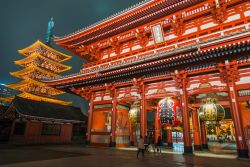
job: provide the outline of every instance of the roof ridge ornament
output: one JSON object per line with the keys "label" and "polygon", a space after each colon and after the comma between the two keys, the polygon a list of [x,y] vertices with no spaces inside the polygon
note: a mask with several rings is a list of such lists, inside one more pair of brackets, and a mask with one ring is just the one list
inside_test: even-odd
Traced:
{"label": "roof ridge ornament", "polygon": [[51,46],[51,39],[53,35],[53,31],[54,25],[53,17],[51,17],[49,22],[48,23],[47,31],[46,34],[45,39],[45,43],[49,46]]}

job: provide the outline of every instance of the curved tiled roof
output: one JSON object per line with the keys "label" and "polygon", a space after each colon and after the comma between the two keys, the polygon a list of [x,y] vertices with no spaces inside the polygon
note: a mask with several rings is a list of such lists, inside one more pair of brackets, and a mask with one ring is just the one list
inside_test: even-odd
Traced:
{"label": "curved tiled roof", "polygon": [[[54,39],[58,45],[67,46],[75,45],[79,46],[82,45],[86,45],[105,38],[125,31],[142,25],[151,21],[161,18],[165,15],[168,15],[182,9],[204,1],[205,0],[169,0],[155,1],[151,0],[144,3],[128,11],[131,13],[118,14],[113,17],[110,17],[110,19],[105,20],[88,27],[80,30],[76,32],[63,37],[58,37]],[[152,5],[144,5],[148,3],[152,3]],[[138,11],[134,10],[138,7]],[[142,6],[146,6],[145,8]]]}
{"label": "curved tiled roof", "polygon": [[[40,101],[36,101],[19,97],[15,97],[15,98],[12,103],[11,102],[10,108],[14,108],[17,113],[21,116],[24,117],[37,119],[42,120],[46,120],[50,119],[53,121],[79,122],[83,122],[87,121],[87,117],[82,113],[80,108],[75,107],[56,104]],[[8,114],[7,112],[13,109],[9,109],[4,111],[2,115],[4,114]]]}
{"label": "curved tiled roof", "polygon": [[143,1],[138,3],[130,7],[119,12],[108,17],[93,24],[76,31],[72,33],[65,35],[61,37],[59,37],[55,36],[54,39],[57,40],[58,40],[69,37],[73,35],[75,35],[86,30],[94,27],[103,23],[107,21],[109,21],[115,18],[116,17],[126,13],[127,12],[132,11],[137,8],[142,6],[150,2],[152,2],[155,0],[145,0]]}

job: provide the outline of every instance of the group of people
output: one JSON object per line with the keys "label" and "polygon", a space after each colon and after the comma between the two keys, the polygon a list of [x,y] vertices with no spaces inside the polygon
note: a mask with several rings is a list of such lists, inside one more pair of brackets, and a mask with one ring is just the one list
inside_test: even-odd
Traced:
{"label": "group of people", "polygon": [[[141,135],[138,143],[137,158],[139,158],[140,151],[141,153],[143,158],[144,156],[145,149],[146,150],[148,150],[150,146],[151,146],[155,154],[155,145],[154,140],[152,137],[151,139],[146,137],[146,142],[145,140]],[[156,144],[157,152],[160,153],[162,152],[162,149],[163,145],[161,137],[159,136]]]}

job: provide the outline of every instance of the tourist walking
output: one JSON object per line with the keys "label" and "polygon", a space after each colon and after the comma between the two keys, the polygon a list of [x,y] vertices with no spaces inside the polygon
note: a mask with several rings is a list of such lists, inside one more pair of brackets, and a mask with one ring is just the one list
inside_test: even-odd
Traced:
{"label": "tourist walking", "polygon": [[141,135],[138,143],[137,157],[138,159],[139,157],[139,153],[141,152],[142,153],[142,157],[144,157],[144,148],[145,150],[144,144],[144,140],[142,136]]}
{"label": "tourist walking", "polygon": [[163,145],[161,137],[159,135],[157,143],[157,153],[158,151],[161,155],[162,151],[162,147]]}

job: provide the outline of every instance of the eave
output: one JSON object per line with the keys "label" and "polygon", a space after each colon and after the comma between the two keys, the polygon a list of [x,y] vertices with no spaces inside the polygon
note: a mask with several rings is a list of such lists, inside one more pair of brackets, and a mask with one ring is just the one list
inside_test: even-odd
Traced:
{"label": "eave", "polygon": [[[248,40],[243,42],[238,42],[231,44],[224,44],[224,46],[219,47],[216,49],[209,49],[200,51],[192,52],[185,54],[180,54],[174,57],[164,59],[139,65],[109,72],[99,73],[95,76],[88,78],[78,78],[69,80],[65,80],[60,82],[52,82],[47,84],[60,89],[68,89],[71,87],[88,86],[101,84],[118,81],[123,79],[121,78],[132,78],[138,76],[149,77],[158,71],[167,71],[162,75],[171,77],[169,73],[172,69],[182,68],[190,64],[205,62],[212,62],[216,60],[218,61],[220,60],[233,59],[236,54],[242,53],[246,53],[250,51],[250,41]],[[191,69],[190,75],[194,75],[195,71],[194,73]],[[214,68],[209,68],[210,71]]]}
{"label": "eave", "polygon": [[59,90],[52,87],[49,87],[45,85],[47,84],[37,81],[34,80],[29,78],[25,78],[25,79],[19,82],[11,84],[6,85],[6,87],[17,90],[22,91],[22,88],[26,87],[30,87],[32,85],[37,85],[39,87],[43,87],[47,89],[51,89],[54,90],[55,94],[52,95],[57,95],[62,94],[65,92],[60,90]]}
{"label": "eave", "polygon": [[17,51],[21,54],[26,55],[24,56],[28,56],[30,55],[26,53],[28,52],[32,52],[31,51],[35,52],[39,46],[41,46],[52,52],[61,56],[61,57],[65,57],[63,59],[58,62],[61,62],[71,59],[71,56],[67,55],[56,50],[48,46],[39,40],[36,41],[36,42],[29,46],[23,49]]}
{"label": "eave", "polygon": [[50,76],[54,77],[58,76],[57,74],[53,73],[38,67],[34,65],[31,65],[19,71],[14,72],[10,72],[11,75],[19,78],[24,79],[22,76],[23,75],[30,73],[34,71],[38,71],[44,74],[50,75]]}
{"label": "eave", "polygon": [[10,102],[14,99],[13,95],[12,97],[7,97],[3,98],[5,97],[0,97],[0,101],[3,101]]}
{"label": "eave", "polygon": [[54,40],[57,44],[62,46],[65,45],[71,46],[76,44],[79,45],[85,45],[108,37],[134,28],[152,21],[158,19],[175,12],[191,6],[199,3],[205,0],[186,0],[182,1],[176,0],[165,0],[163,1],[150,1],[153,3],[142,6],[135,10],[130,11],[130,12],[112,19],[104,23],[97,24],[96,26],[91,26],[72,34],[70,34],[64,37],[58,37]]}
{"label": "eave", "polygon": [[46,97],[39,96],[26,92],[24,92],[18,95],[20,97],[29,99],[39,101],[43,101],[53,103],[64,105],[68,105],[72,104],[72,102],[60,100],[50,98]]}
{"label": "eave", "polygon": [[39,53],[37,52],[32,53],[30,56],[27,57],[27,58],[16,61],[15,60],[15,64],[25,67],[26,67],[25,64],[25,63],[29,62],[33,62],[35,60],[33,59],[39,58],[43,60],[51,63],[63,68],[62,70],[56,71],[58,73],[66,71],[71,69],[71,66],[68,66],[57,62],[52,60],[45,57]]}

